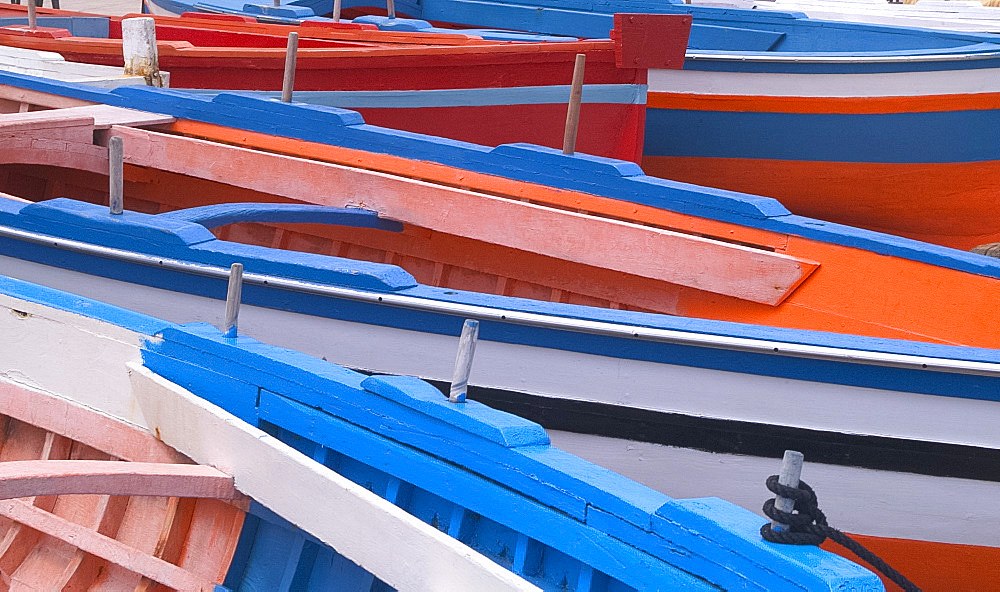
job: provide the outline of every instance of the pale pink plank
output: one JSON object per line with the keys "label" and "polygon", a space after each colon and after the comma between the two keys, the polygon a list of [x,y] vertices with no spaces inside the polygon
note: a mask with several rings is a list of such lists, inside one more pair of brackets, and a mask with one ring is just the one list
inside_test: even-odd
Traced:
{"label": "pale pink plank", "polygon": [[7,500],[0,503],[0,514],[52,537],[73,545],[81,550],[129,569],[161,584],[181,590],[214,591],[214,584],[176,566],[154,557],[148,555],[108,537],[33,507],[18,500]]}
{"label": "pale pink plank", "polygon": [[[176,498],[152,497],[131,497],[115,537],[120,542],[146,554],[155,555],[156,547],[165,520],[172,516],[171,505]],[[113,592],[135,592],[143,577],[114,564],[108,563],[103,571],[93,582],[92,589]],[[194,573],[199,573],[189,568],[185,568]]]}
{"label": "pale pink plank", "polygon": [[0,463],[0,499],[6,499],[45,495],[90,494],[165,496],[229,499],[236,495],[232,477],[212,467],[186,464],[80,460],[36,460]]}
{"label": "pale pink plank", "polygon": [[39,130],[47,130],[63,128],[95,128],[95,121],[93,115],[74,113],[72,109],[56,110],[0,114],[0,133],[18,133]]}
{"label": "pale pink plank", "polygon": [[174,122],[175,118],[170,116],[108,105],[97,104],[14,114],[0,114],[0,131],[12,126],[16,129],[18,125],[33,125],[41,127],[50,126],[72,125],[76,122],[88,122],[91,126],[102,129],[115,125],[157,125]]}
{"label": "pale pink plank", "polygon": [[236,549],[245,516],[244,512],[223,501],[215,499],[199,499],[195,505],[185,544],[182,549],[182,553],[176,562],[179,566],[208,579],[220,580],[224,579]]}
{"label": "pale pink plank", "polygon": [[[191,462],[185,457],[150,434],[126,423],[107,417],[58,397],[0,380],[0,413],[47,431],[51,431],[99,450],[117,458],[134,461],[153,462]],[[24,460],[30,458],[39,458],[38,455],[9,458],[0,449],[0,460]]]}
{"label": "pale pink plank", "polygon": [[[425,228],[548,256],[765,304],[778,305],[820,264],[788,255],[662,229],[585,214],[343,166],[133,128],[115,126],[114,133],[124,138],[126,163],[152,167],[309,202],[335,206],[360,206],[375,210],[386,217]],[[330,193],[329,187],[344,188]]]}
{"label": "pale pink plank", "polygon": [[74,98],[55,95],[48,93],[5,85],[0,85],[0,98],[11,101],[22,102],[38,107],[55,108],[62,108],[94,104],[91,102]]}

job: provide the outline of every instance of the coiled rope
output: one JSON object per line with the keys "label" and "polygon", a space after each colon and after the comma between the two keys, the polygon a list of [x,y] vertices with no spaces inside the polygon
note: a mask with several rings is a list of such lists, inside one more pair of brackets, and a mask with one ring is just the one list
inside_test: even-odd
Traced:
{"label": "coiled rope", "polygon": [[765,524],[759,529],[764,539],[775,543],[799,545],[818,545],[828,538],[844,547],[869,564],[882,574],[908,592],[920,592],[920,589],[878,556],[842,532],[828,525],[825,514],[819,509],[816,494],[807,483],[800,481],[797,488],[779,484],[777,475],[771,475],[766,482],[767,488],[776,495],[794,500],[793,512],[785,512],[775,508],[775,498],[768,499],[764,504],[763,511],[770,519],[790,526],[780,531],[773,530],[770,523]]}

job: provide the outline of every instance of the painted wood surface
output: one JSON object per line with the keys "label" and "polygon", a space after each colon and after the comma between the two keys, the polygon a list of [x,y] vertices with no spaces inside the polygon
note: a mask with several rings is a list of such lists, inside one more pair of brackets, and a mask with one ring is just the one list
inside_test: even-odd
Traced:
{"label": "painted wood surface", "polygon": [[106,105],[85,105],[60,109],[0,115],[0,129],[7,130],[24,129],[33,125],[44,127],[48,125],[58,125],[58,121],[73,122],[90,118],[94,130],[107,129],[113,126],[146,126],[167,124],[176,121],[175,117]]}
{"label": "painted wood surface", "polygon": [[[158,431],[165,441],[178,446],[197,460],[224,468],[233,475],[238,488],[373,573],[398,590],[458,589],[507,590],[538,590],[534,586],[357,485],[301,455],[276,439],[183,390],[139,365],[131,364],[129,371],[134,396],[151,428]],[[206,433],[215,435],[210,442],[198,435]]]}
{"label": "painted wood surface", "polygon": [[[21,497],[0,501],[0,570],[5,585],[13,589],[68,588],[136,589],[161,584],[180,590],[213,590],[228,568],[243,521],[243,510],[216,498],[236,498],[231,478],[212,468],[198,466],[146,432],[49,393],[9,382],[23,376],[5,366],[0,384],[0,415],[3,429],[0,438],[0,471],[3,475],[3,497]],[[170,496],[192,494],[209,498],[201,501]]]}
{"label": "painted wood surface", "polygon": [[[414,379],[370,378],[343,370],[317,359],[305,357],[290,351],[273,348],[242,338],[235,342],[217,341],[218,331],[204,326],[178,327],[174,331],[168,326],[160,337],[152,339],[144,347],[154,348],[167,364],[165,370],[175,360],[185,365],[186,383],[199,389],[212,383],[212,393],[205,393],[222,402],[229,401],[242,414],[248,401],[251,407],[258,394],[269,400],[269,418],[278,419],[277,408],[270,404],[283,402],[272,398],[270,392],[284,400],[286,409],[301,408],[298,398],[310,392],[325,390],[324,404],[345,405],[344,412],[353,406],[357,409],[342,416],[348,423],[336,419],[337,414],[330,415],[334,408],[320,413],[328,418],[322,425],[341,425],[356,436],[346,438],[338,437],[324,428],[324,442],[342,442],[347,448],[336,447],[346,451],[350,449],[363,454],[368,442],[382,441],[382,445],[398,450],[411,450],[408,455],[424,449],[423,455],[437,449],[436,457],[446,450],[451,450],[444,456],[459,455],[454,460],[447,462],[433,461],[435,465],[445,469],[485,492],[497,490],[498,483],[508,481],[495,475],[488,477],[494,471],[509,472],[512,468],[491,458],[496,454],[532,464],[535,470],[516,470],[519,482],[536,483],[517,494],[503,486],[510,500],[532,514],[510,513],[507,503],[496,505],[491,502],[492,495],[465,496],[458,491],[451,491],[450,479],[441,479],[425,474],[425,484],[436,497],[446,493],[446,499],[472,503],[491,516],[506,515],[512,526],[529,529],[533,534],[524,542],[526,566],[534,555],[530,548],[530,538],[535,537],[551,545],[555,543],[572,555],[592,559],[602,565],[601,569],[617,571],[615,577],[637,582],[646,575],[653,576],[666,567],[648,563],[642,558],[664,553],[673,561],[691,561],[690,566],[721,582],[729,582],[733,585],[747,577],[763,578],[774,583],[778,590],[786,586],[772,575],[775,560],[797,572],[805,565],[825,565],[821,573],[803,573],[803,577],[821,587],[828,587],[831,576],[851,589],[867,589],[875,583],[870,575],[855,570],[848,564],[824,554],[816,555],[817,550],[780,548],[754,541],[761,519],[720,503],[703,504],[685,511],[683,503],[674,507],[664,496],[635,486],[611,474],[551,449],[533,444],[535,440],[516,435],[510,428],[521,425],[520,432],[528,425],[470,402],[461,409],[453,408],[439,392]],[[20,286],[29,301],[22,300],[14,306],[32,316],[18,318],[16,328],[31,329],[35,336],[42,327],[54,339],[58,334],[69,343],[79,339],[103,341],[97,336],[104,331],[99,328],[108,321],[99,320],[109,314],[124,326],[154,328],[153,320],[90,301],[81,309],[71,300],[61,300],[60,306],[69,310],[43,309],[38,301],[52,292]],[[163,434],[174,428],[174,422],[181,423],[180,415],[172,412],[169,406],[179,404],[182,399],[162,397],[162,391],[156,388],[156,397],[148,404],[116,405],[127,412],[138,413]],[[206,446],[215,454],[237,458],[258,442],[271,446],[277,451],[286,445],[269,442],[247,425],[240,430],[250,430],[245,436],[235,440],[232,447]],[[202,356],[216,357],[234,346],[240,349],[234,360],[250,374],[232,367],[234,381],[214,372],[205,373],[201,363],[208,359]],[[30,363],[27,348],[11,349],[4,356],[5,360],[23,361],[26,375],[38,381],[55,386],[63,380],[60,376]],[[730,566],[737,559],[741,566],[735,571],[713,567],[720,564],[716,544],[705,545],[705,536],[710,536],[720,544],[738,551],[739,560],[732,554],[726,554],[725,563]],[[660,538],[649,538],[649,531],[644,524],[676,543],[680,542],[696,551],[696,555],[686,560],[687,554],[667,551]],[[548,520],[590,532],[586,537],[561,539],[562,528],[545,527],[546,522],[531,518],[538,512]],[[403,419],[412,426],[421,428],[414,432],[393,429],[382,435],[376,417],[391,418],[394,422]],[[539,504],[542,500],[561,500],[560,506],[576,507],[583,511],[580,518],[571,518],[560,512],[552,513],[547,503]],[[272,475],[259,474],[252,479],[264,480],[260,488],[279,488],[290,480],[283,476],[276,479]],[[96,357],[111,365],[105,374],[111,378],[111,383],[120,384],[116,376],[120,371],[111,369],[124,358]],[[507,444],[499,443],[482,428],[502,425]],[[442,432],[473,439],[478,445],[454,446],[450,435],[442,439]],[[313,385],[301,390],[300,378],[312,376],[328,385],[319,390]],[[305,467],[317,477],[325,474],[320,465],[301,455]],[[419,464],[405,459],[394,469],[410,473],[419,468]],[[355,389],[356,381],[364,382],[365,397],[338,395]],[[577,568],[570,569],[558,552],[548,556],[568,572],[579,575]],[[701,583],[680,572],[673,572],[672,578],[698,587]],[[583,487],[578,493],[594,500],[589,504],[581,504],[567,487]],[[683,529],[676,531],[676,524],[693,519],[691,526],[701,533],[695,536]],[[393,462],[394,455],[386,455],[370,447],[367,452],[376,454],[379,467],[387,460]],[[109,328],[111,333],[126,342],[131,340],[121,326]],[[399,554],[409,552],[410,547],[394,547],[393,561],[400,562]],[[435,508],[441,503],[425,497],[430,506],[421,501],[414,508]],[[398,435],[413,443],[402,448],[393,442]],[[326,513],[321,518],[332,520],[353,519],[336,514]],[[91,400],[98,400],[77,385],[73,391]],[[451,415],[466,415],[465,426],[450,419]],[[297,439],[289,438],[305,453],[312,452]],[[629,564],[637,562],[634,570],[623,569],[620,564],[623,559]],[[421,514],[414,518],[433,523],[431,514]],[[306,419],[307,415],[296,412],[285,419]],[[435,553],[440,550],[417,547],[418,552]],[[162,339],[170,340],[170,346],[161,350],[157,344],[165,343]],[[228,366],[229,362],[213,366],[218,371]],[[209,421],[210,415],[199,413],[200,420]],[[283,463],[282,467],[290,470],[295,463]],[[208,404],[191,398],[192,403],[203,406]],[[583,580],[600,582],[596,573],[593,580],[588,576]],[[69,322],[65,325],[54,323],[57,318]],[[299,506],[307,505],[305,500],[295,499]],[[496,520],[479,523],[486,528]],[[237,488],[241,479],[234,470]],[[220,426],[212,433],[226,433]],[[343,529],[337,529],[337,536],[345,536]],[[281,423],[290,429],[292,425],[283,419]],[[139,367],[133,365],[133,380]],[[611,545],[596,546],[599,540]],[[80,318],[79,313],[85,310],[87,317]],[[183,434],[189,428],[179,424]],[[456,466],[468,467],[456,473]],[[366,493],[360,485],[355,485],[358,491]],[[130,384],[125,393],[131,393],[133,388]],[[459,457],[463,459],[458,466],[454,463]],[[92,368],[94,357],[87,358]],[[220,421],[224,418],[218,417],[209,423]],[[430,462],[430,457],[422,456],[425,462]],[[315,521],[316,513],[311,512],[311,519]],[[130,399],[132,395],[123,395],[123,399]],[[589,517],[584,525],[581,517]],[[369,528],[359,528],[365,532],[371,532]],[[480,532],[486,537],[490,530]],[[238,422],[231,417],[226,422]],[[597,554],[598,547],[606,550]],[[350,469],[351,476],[359,477]],[[610,555],[607,549],[616,549]],[[319,431],[313,437],[321,437]],[[394,437],[386,439],[390,432]],[[280,367],[285,369],[274,373]],[[186,438],[192,444],[198,443]]]}
{"label": "painted wood surface", "polygon": [[125,545],[92,529],[62,518],[19,500],[0,501],[0,515],[87,553],[157,582],[178,590],[210,591],[215,589],[215,583],[192,574],[158,558],[139,553]]}
{"label": "painted wood surface", "polygon": [[107,88],[114,88],[120,85],[133,84],[146,84],[141,78],[124,75],[122,69],[114,67],[67,62],[59,53],[28,50],[3,46],[0,50],[0,65],[4,70],[74,82]]}
{"label": "painted wood surface", "polygon": [[[335,91],[344,94],[382,97],[373,103],[357,105],[373,123],[491,145],[521,140],[557,146],[563,131],[558,119],[565,109],[562,89],[570,80],[573,56],[579,51],[589,53],[593,72],[586,82],[595,87],[582,110],[587,124],[580,136],[580,148],[592,153],[639,161],[644,121],[645,68],[616,67],[612,42],[569,41],[561,43],[509,44],[486,43],[456,47],[411,45],[382,47],[369,43],[356,44],[315,38],[306,33],[296,67],[296,91]],[[281,89],[286,34],[255,37],[259,48],[244,34],[163,24],[159,51],[160,66],[171,73],[171,85],[180,88],[272,90]],[[116,65],[122,64],[121,40],[62,36],[53,40],[9,35],[8,43],[29,49],[57,51],[72,61]],[[412,100],[393,100],[403,95],[419,94],[425,108],[415,109]],[[683,48],[682,28],[669,43],[676,53]],[[335,98],[320,98],[324,104],[346,104]],[[373,69],[380,69],[381,76],[365,75]],[[245,76],[246,67],[254,70],[254,76]],[[626,98],[609,98],[616,92]],[[203,74],[210,67],[211,77]]]}
{"label": "painted wood surface", "polygon": [[[1000,240],[1000,228],[980,212],[993,208],[991,187],[1000,179],[1000,159],[987,132],[997,125],[996,92],[997,47],[989,36],[897,28],[892,34],[883,27],[818,21],[762,10],[725,10],[670,3],[643,7],[651,11],[694,15],[686,68],[661,72],[668,83],[656,83],[657,71],[650,75],[650,108],[647,114],[643,167],[648,174],[694,183],[776,197],[795,213],[963,249]],[[599,6],[583,2],[551,6],[545,3],[475,2],[445,0],[413,7],[428,19],[590,36],[604,36],[616,12],[636,9],[632,1]],[[853,112],[843,112],[845,90]],[[791,89],[780,102],[773,95]],[[885,10],[868,6],[865,15]],[[235,2],[228,10],[241,11],[243,7]],[[928,54],[950,57],[927,59]]]}
{"label": "painted wood surface", "polygon": [[[818,263],[674,232],[531,204],[293,157],[276,155],[132,128],[116,127],[113,132],[126,140],[126,163],[156,168],[293,199],[315,196],[313,202],[339,207],[350,206],[374,209],[385,217],[438,232],[465,237],[574,262],[776,306],[818,267]],[[345,187],[338,196],[330,196],[327,187]],[[269,171],[268,175],[250,175],[249,171]]]}
{"label": "painted wood surface", "polygon": [[6,499],[45,495],[93,494],[231,499],[237,496],[231,477],[211,467],[196,465],[85,460],[39,460],[35,461],[11,461],[0,464],[0,499]]}
{"label": "painted wood surface", "polygon": [[[663,209],[513,181],[504,181],[497,177],[343,149],[343,155],[334,157],[335,149],[293,140],[266,140],[252,132],[220,132],[220,128],[186,124],[177,130],[283,151],[302,151],[311,158],[337,158],[348,164],[379,168],[461,187],[471,185],[480,191],[523,198],[530,193],[541,205],[577,209],[598,214],[758,245],[810,261],[827,261],[822,272],[811,275],[779,309],[747,306],[746,300],[706,299],[700,291],[664,291],[662,287],[629,285],[630,302],[641,308],[694,316],[766,323],[797,327],[986,345],[996,336],[980,327],[953,323],[949,315],[923,313],[921,305],[910,297],[914,293],[927,294],[919,302],[947,300],[974,314],[984,301],[971,296],[978,291],[996,289],[996,280],[908,259],[902,255],[886,259],[855,249],[788,234],[693,217]],[[294,240],[286,228],[279,232],[252,229],[222,236],[282,247],[317,249],[316,239]],[[188,198],[221,199],[221,186],[190,185],[187,191],[173,191],[155,196],[155,205],[136,205],[137,188],[131,189],[131,206],[160,210],[164,201]],[[410,265],[422,282],[433,283],[459,275],[443,273],[449,264],[464,267],[455,254],[469,251],[469,244],[456,244],[437,251],[443,266],[432,265],[424,276]],[[478,271],[509,277],[513,268],[530,270],[535,267],[519,262],[508,253],[484,255]],[[562,298],[547,288],[518,291],[517,284],[495,280],[454,286],[519,295]],[[608,306],[623,302],[621,292],[587,289],[590,298],[570,301]],[[340,243],[323,242],[333,255],[346,252],[368,253],[379,248],[379,242],[355,243],[365,248],[340,252]],[[39,159],[66,158],[59,151],[35,155]],[[88,182],[86,192],[105,191],[100,183]],[[260,193],[246,193],[237,199],[261,199]],[[370,193],[363,193],[354,203],[367,204]],[[541,278],[521,277],[530,283],[545,285]],[[875,265],[881,270],[866,274],[856,272]],[[890,296],[897,304],[887,307],[879,305]],[[579,291],[579,286],[562,288],[568,295]],[[896,320],[886,323],[883,316],[889,310]],[[960,254],[949,252],[949,259],[956,265]],[[266,181],[274,191],[282,191],[280,184]],[[87,166],[100,170],[103,165],[96,161]],[[880,252],[889,245],[870,245]],[[502,270],[505,262],[512,264],[511,270]],[[355,235],[350,240],[371,240]],[[174,177],[171,182],[180,183],[182,178]]]}

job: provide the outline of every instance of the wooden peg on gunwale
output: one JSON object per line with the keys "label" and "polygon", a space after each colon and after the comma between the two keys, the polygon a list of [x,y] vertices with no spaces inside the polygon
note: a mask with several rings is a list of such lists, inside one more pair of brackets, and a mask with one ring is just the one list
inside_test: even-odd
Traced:
{"label": "wooden peg on gunwale", "polygon": [[463,324],[450,390],[449,401],[455,403],[465,402],[469,378],[473,361],[478,336],[479,320],[466,319]]}
{"label": "wooden peg on gunwale", "polygon": [[[111,136],[108,141],[109,175],[109,206],[111,215],[121,215],[123,212],[123,188],[124,184],[123,171],[123,139],[119,136]],[[35,0],[29,0],[30,3]]]}
{"label": "wooden peg on gunwale", "polygon": [[230,273],[228,283],[225,317],[223,331],[225,337],[232,338],[237,337],[238,318],[241,301],[242,289],[243,265],[240,263],[233,263],[230,269]]}
{"label": "wooden peg on gunwale", "polygon": [[37,25],[37,11],[36,7],[35,0],[28,0],[27,4],[28,20],[28,25],[30,30],[35,30]]}
{"label": "wooden peg on gunwale", "polygon": [[568,106],[566,122],[563,143],[563,154],[570,155],[574,154],[575,150],[580,117],[580,109],[586,57],[584,54],[577,54],[575,59],[570,98]]}
{"label": "wooden peg on gunwale", "polygon": [[297,58],[298,42],[298,32],[289,32],[286,50],[286,58],[285,63],[281,98],[282,102],[290,102],[292,98],[295,76]]}
{"label": "wooden peg on gunwale", "polygon": [[[799,451],[785,450],[783,457],[781,467],[779,474],[778,483],[782,485],[795,488],[799,485],[804,458],[804,455]],[[775,500],[775,508],[780,511],[790,513],[794,508],[795,502],[793,499],[776,495]],[[771,526],[775,532],[780,532],[789,527],[789,525],[773,520]]]}

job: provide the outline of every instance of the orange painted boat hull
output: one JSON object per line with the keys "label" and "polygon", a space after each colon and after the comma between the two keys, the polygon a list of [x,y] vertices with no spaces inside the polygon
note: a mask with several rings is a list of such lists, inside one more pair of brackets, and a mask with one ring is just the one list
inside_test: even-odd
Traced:
{"label": "orange painted boat hull", "polygon": [[1000,241],[1000,229],[992,216],[982,215],[996,207],[995,187],[1000,186],[1000,161],[961,163],[927,163],[923,164],[822,162],[723,158],[667,157],[645,156],[641,165],[648,174],[696,184],[755,194],[775,196],[792,211],[800,215],[852,225],[964,250],[987,243]]}
{"label": "orange painted boat hull", "polygon": [[[130,209],[154,212],[227,201],[297,201],[342,207],[350,203],[381,208],[386,216],[406,221],[414,213],[430,214],[430,209],[403,210],[408,177],[540,205],[695,235],[818,263],[819,267],[778,302],[769,304],[693,287],[609,271],[614,252],[589,251],[608,258],[607,265],[581,264],[516,248],[530,230],[530,220],[503,218],[506,247],[477,240],[477,227],[502,228],[450,209],[449,227],[427,228],[428,221],[409,225],[402,234],[385,237],[351,229],[245,226],[220,230],[224,237],[272,246],[396,263],[425,283],[493,293],[776,326],[986,347],[1000,347],[1000,338],[987,323],[962,323],[962,319],[988,317],[1000,288],[1000,279],[900,256],[884,256],[862,248],[673,212],[665,209],[517,181],[426,162],[181,120],[163,128],[168,132],[126,159],[126,190]],[[35,153],[19,148],[9,153],[23,164],[11,164],[0,169],[0,190],[34,200],[69,195],[103,204],[107,198],[106,161],[88,133],[81,135],[89,145],[73,152],[43,149]],[[170,139],[178,134],[264,149],[243,151],[219,161],[219,150],[236,150],[207,143],[198,146]],[[359,173],[358,181],[334,180],[347,173],[327,168],[335,162],[390,174],[390,178]],[[65,106],[74,102],[18,91],[4,95]],[[296,155],[294,176],[284,177],[283,168],[290,170],[274,153]],[[338,196],[330,187],[358,187],[367,197]],[[546,232],[531,232],[532,240],[545,242]],[[6,108],[17,110],[20,102],[11,100]]]}

